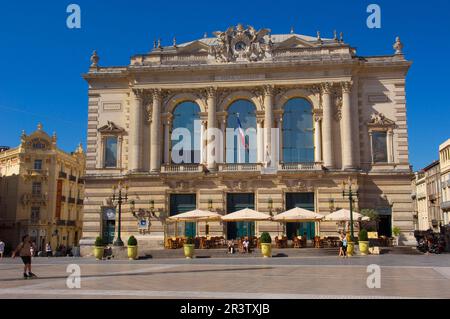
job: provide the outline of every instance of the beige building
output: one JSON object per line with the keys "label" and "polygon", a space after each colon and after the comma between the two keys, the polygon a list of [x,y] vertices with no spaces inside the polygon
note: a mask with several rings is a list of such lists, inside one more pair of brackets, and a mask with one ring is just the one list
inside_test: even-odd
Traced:
{"label": "beige building", "polygon": [[[138,235],[140,246],[163,247],[165,238],[175,233],[192,235],[205,233],[205,225],[185,224],[167,225],[166,217],[194,208],[212,209],[224,214],[246,207],[274,214],[296,206],[304,207],[327,215],[334,200],[334,208],[348,208],[349,202],[342,195],[341,183],[351,177],[359,189],[356,208],[375,208],[381,215],[380,233],[390,236],[393,225],[402,228],[402,242],[413,242],[414,219],[411,198],[411,172],[408,154],[405,78],[411,64],[402,53],[403,45],[397,37],[393,54],[382,56],[361,56],[336,33],[331,39],[294,34],[273,34],[267,29],[257,30],[239,25],[187,43],[164,46],[158,41],[151,52],[132,56],[128,66],[112,67],[100,66],[98,53],[92,54],[90,70],[83,76],[89,85],[89,103],[86,179],[86,196],[83,224],[83,245],[92,245],[95,237],[101,234],[110,243],[117,232],[118,220],[114,203],[110,200],[113,185],[121,181],[128,185],[128,202],[122,206],[122,229],[124,242],[130,234]],[[277,223],[237,223],[209,223],[209,234],[234,238],[263,231],[276,235],[281,230]],[[315,235],[336,234],[336,223],[322,223],[319,230],[315,224],[287,224],[287,236],[306,233],[311,238]],[[185,140],[186,132],[194,139]]]}
{"label": "beige building", "polygon": [[440,145],[439,149],[440,161],[441,186],[442,188],[441,209],[442,209],[444,225],[448,225],[450,222],[450,214],[449,216],[450,208],[450,139]]}
{"label": "beige building", "polygon": [[415,176],[413,180],[413,195],[412,197],[414,202],[415,212],[415,216],[417,219],[416,230],[428,230],[430,226],[428,211],[427,196],[427,186],[425,176],[425,171],[420,171],[415,173]]}
{"label": "beige building", "polygon": [[84,182],[82,178],[85,171],[85,155],[80,144],[74,153],[69,154],[59,149],[56,144],[57,140],[56,135],[49,136],[39,123],[37,130],[29,135],[22,133],[20,146],[0,152],[0,216],[0,236],[2,240],[13,247],[18,244],[23,235],[29,234],[36,243],[39,250],[45,250],[45,243],[50,242],[54,251],[61,244],[70,247],[77,245],[81,235],[81,227],[84,192]]}

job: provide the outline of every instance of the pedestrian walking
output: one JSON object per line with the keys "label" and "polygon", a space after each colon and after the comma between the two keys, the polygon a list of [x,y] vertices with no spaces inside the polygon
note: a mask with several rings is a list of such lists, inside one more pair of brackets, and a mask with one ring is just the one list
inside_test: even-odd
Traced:
{"label": "pedestrian walking", "polygon": [[52,257],[52,250],[50,242],[49,241],[46,245],[46,253],[47,257]]}
{"label": "pedestrian walking", "polygon": [[12,257],[13,259],[18,253],[21,258],[24,264],[24,271],[23,276],[25,279],[32,278],[36,278],[37,276],[31,272],[31,252],[32,248],[35,249],[34,245],[31,241],[30,236],[26,235],[22,237],[22,241],[13,252]]}
{"label": "pedestrian walking", "polygon": [[343,255],[343,244],[342,246],[343,237],[344,237],[342,232],[340,230],[339,235],[339,253],[338,257],[342,257]]}
{"label": "pedestrian walking", "polygon": [[342,246],[343,256],[341,257],[346,258],[347,258],[347,243],[348,245],[347,237],[344,232],[344,235],[342,239]]}
{"label": "pedestrian walking", "polygon": [[0,259],[3,259],[4,252],[5,248],[5,244],[0,238]]}

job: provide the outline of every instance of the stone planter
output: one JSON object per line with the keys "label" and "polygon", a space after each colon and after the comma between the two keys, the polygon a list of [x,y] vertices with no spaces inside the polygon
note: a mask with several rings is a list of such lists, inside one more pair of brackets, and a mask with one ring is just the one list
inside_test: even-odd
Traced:
{"label": "stone planter", "polygon": [[369,251],[369,242],[367,241],[359,241],[359,250],[361,255],[368,255]]}
{"label": "stone planter", "polygon": [[271,243],[261,243],[261,251],[264,258],[267,258],[272,257],[271,247],[272,249]]}
{"label": "stone planter", "polygon": [[94,246],[94,255],[97,260],[99,260],[103,259],[104,253],[104,247],[102,246]]}
{"label": "stone planter", "polygon": [[184,254],[187,259],[192,259],[194,255],[195,249],[195,245],[193,244],[184,244],[183,249],[184,247]]}
{"label": "stone planter", "polygon": [[349,256],[353,256],[354,254],[355,243],[353,242],[348,242],[347,251],[347,255]]}
{"label": "stone planter", "polygon": [[138,253],[138,246],[128,246],[127,249],[128,256],[129,260],[133,260],[137,259]]}

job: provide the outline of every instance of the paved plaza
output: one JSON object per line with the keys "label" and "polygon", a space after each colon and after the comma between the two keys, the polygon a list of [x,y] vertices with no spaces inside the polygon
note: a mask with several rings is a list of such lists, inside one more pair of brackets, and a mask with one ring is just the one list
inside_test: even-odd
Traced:
{"label": "paved plaza", "polygon": [[[40,277],[36,279],[22,279],[22,265],[20,259],[5,258],[0,263],[0,298],[187,298],[266,298],[273,299],[330,298],[450,298],[450,254],[440,255],[387,255],[360,257],[341,259],[335,256],[282,258],[201,258],[190,260],[180,258],[139,260],[135,261],[121,260],[109,260],[99,261],[89,258],[34,258],[33,271]],[[67,279],[69,274],[66,267],[71,264],[79,265],[81,272],[81,288],[68,288]],[[368,272],[367,265],[379,265],[381,270],[381,287],[370,289],[367,285]]]}

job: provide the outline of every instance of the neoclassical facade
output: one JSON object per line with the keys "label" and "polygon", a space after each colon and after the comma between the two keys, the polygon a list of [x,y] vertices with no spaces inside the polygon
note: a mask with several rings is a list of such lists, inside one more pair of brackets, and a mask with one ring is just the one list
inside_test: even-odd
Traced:
{"label": "neoclassical facade", "polygon": [[[111,201],[112,187],[120,181],[128,186],[128,202],[122,206],[123,239],[132,234],[137,235],[141,246],[163,247],[165,238],[174,234],[205,234],[205,225],[184,223],[174,225],[166,222],[167,217],[193,208],[210,209],[225,214],[247,207],[273,215],[296,206],[304,207],[326,215],[333,209],[348,208],[348,200],[342,197],[341,183],[351,177],[359,191],[356,208],[376,208],[382,218],[382,232],[389,236],[393,225],[401,228],[405,242],[412,239],[414,225],[411,198],[411,172],[408,155],[405,78],[411,63],[404,58],[402,42],[397,37],[392,55],[359,57],[355,49],[344,41],[342,34],[329,39],[295,34],[273,34],[267,29],[257,30],[239,25],[222,32],[186,43],[162,46],[159,40],[150,53],[132,56],[128,67],[102,67],[95,51],[91,58],[91,67],[84,77],[89,85],[89,109],[83,237],[85,245],[90,245],[100,233],[109,242],[117,230],[118,218],[115,203]],[[235,238],[244,234],[268,231],[275,235],[280,232],[280,225],[268,223],[209,223],[208,234]],[[319,227],[307,223],[287,225],[281,230],[290,235],[307,232],[308,237],[336,232],[336,223],[323,223]]]}
{"label": "neoclassical facade", "polygon": [[28,234],[36,244],[38,251],[45,251],[45,246],[49,241],[54,251],[60,244],[70,248],[78,245],[82,234],[82,213],[84,193],[85,155],[81,143],[74,152],[68,153],[57,147],[57,137],[55,133],[51,136],[44,131],[42,125],[38,124],[37,130],[28,135],[23,131],[20,140],[20,146],[5,150],[0,150],[0,238],[11,247],[15,248],[21,241],[22,236]]}

